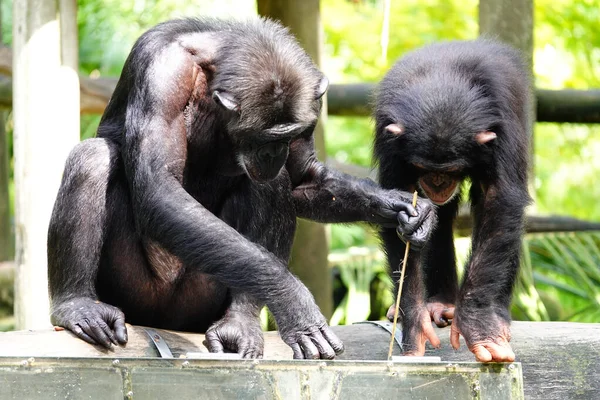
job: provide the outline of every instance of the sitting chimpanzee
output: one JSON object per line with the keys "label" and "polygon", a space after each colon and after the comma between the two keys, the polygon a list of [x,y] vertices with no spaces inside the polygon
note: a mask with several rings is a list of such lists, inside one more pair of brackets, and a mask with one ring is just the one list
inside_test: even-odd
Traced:
{"label": "sitting chimpanzee", "polygon": [[[529,151],[528,134],[529,78],[518,52],[491,40],[436,44],[410,53],[396,63],[379,85],[376,106],[375,158],[379,165],[380,182],[385,189],[417,190],[437,204],[438,224],[424,252],[410,254],[400,303],[406,355],[423,355],[426,340],[438,347],[439,341],[431,326],[431,319],[439,326],[446,326],[452,318],[451,344],[458,349],[459,333],[463,335],[469,348],[479,361],[513,361],[514,354],[510,347],[509,308],[512,288],[518,268],[525,208],[530,200],[527,189]],[[472,253],[466,267],[464,280],[459,291],[456,271],[452,224],[458,210],[461,183],[466,177],[471,180],[470,197],[473,216]],[[391,269],[397,269],[404,255],[404,245],[393,230],[383,228],[381,234]],[[394,311],[391,307],[387,317],[393,318]]]}
{"label": "sitting chimpanzee", "polygon": [[130,53],[117,86],[100,123],[98,138],[83,141],[70,154],[49,229],[48,258],[53,323],[66,327],[86,341],[107,346],[128,341],[124,321],[155,327],[205,332],[209,349],[217,353],[226,349],[251,357],[261,357],[264,344],[257,314],[265,303],[275,316],[283,340],[292,347],[295,358],[332,358],[344,348],[326,323],[307,288],[286,269],[297,216],[323,222],[367,221],[394,227],[415,244],[424,244],[436,217],[430,202],[423,200],[413,209],[409,194],[396,190],[383,190],[370,181],[360,180],[332,171],[316,159],[312,136],[328,82],[284,27],[270,21],[229,22],[210,19],[184,19],[162,23],[141,36]]}

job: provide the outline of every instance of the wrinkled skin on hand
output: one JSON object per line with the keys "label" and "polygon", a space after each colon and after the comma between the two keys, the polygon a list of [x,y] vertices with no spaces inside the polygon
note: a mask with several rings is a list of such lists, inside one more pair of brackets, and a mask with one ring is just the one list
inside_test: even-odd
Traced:
{"label": "wrinkled skin on hand", "polygon": [[427,300],[426,307],[430,315],[431,319],[438,327],[442,328],[447,326],[451,324],[451,321],[454,317],[455,308],[454,304],[446,302],[441,301],[434,297]]}
{"label": "wrinkled skin on hand", "polygon": [[[294,359],[333,359],[336,354],[340,354],[345,350],[342,341],[333,333],[308,290],[303,285],[300,289],[306,293],[299,293],[297,297],[298,301],[287,306],[285,312],[281,312],[277,308],[270,307],[275,317],[282,340],[292,348]],[[302,299],[304,299],[304,305],[299,304]]]}
{"label": "wrinkled skin on hand", "polygon": [[128,340],[124,314],[120,309],[104,303],[88,298],[76,298],[63,302],[60,306],[53,309],[51,318],[53,324],[66,328],[74,333],[78,337],[91,344],[97,344],[109,348],[113,345],[121,344],[125,344]]}
{"label": "wrinkled skin on hand", "polygon": [[398,235],[405,243],[410,241],[412,250],[418,250],[422,248],[429,238],[436,225],[437,219],[435,211],[435,207],[429,199],[422,198],[418,198],[416,207],[412,207],[412,196],[410,193],[397,190],[389,190],[386,198],[379,201],[375,208],[373,222],[387,228],[396,228]]}
{"label": "wrinkled skin on hand", "polygon": [[215,323],[207,330],[204,343],[208,350],[213,353],[234,352],[238,353],[243,358],[262,358],[264,349],[264,341],[259,319],[254,316],[238,312],[228,312],[224,317]]}
{"label": "wrinkled skin on hand", "polygon": [[477,361],[484,362],[513,362],[515,359],[515,355],[509,343],[511,337],[510,332],[510,323],[492,311],[483,311],[465,313],[461,313],[461,308],[457,308],[451,328],[450,342],[454,349],[460,348],[460,334],[464,337],[469,350],[475,355]]}
{"label": "wrinkled skin on hand", "polygon": [[[430,314],[424,306],[416,306],[412,312],[414,316],[410,321],[415,321],[415,325],[411,326],[403,324],[402,329],[403,336],[402,340],[403,344],[403,356],[423,356],[425,353],[425,345],[428,340],[434,348],[439,348],[441,343],[432,326]],[[394,319],[395,305],[392,305],[388,310],[386,316],[391,322]],[[400,314],[398,321],[402,319]]]}

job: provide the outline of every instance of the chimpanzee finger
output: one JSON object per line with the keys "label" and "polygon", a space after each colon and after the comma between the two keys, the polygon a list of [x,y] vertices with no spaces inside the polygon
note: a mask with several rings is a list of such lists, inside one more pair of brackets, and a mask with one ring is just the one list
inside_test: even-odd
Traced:
{"label": "chimpanzee finger", "polygon": [[91,337],[84,332],[78,324],[73,324],[69,322],[66,323],[66,328],[75,334],[75,335],[83,340],[88,343],[93,345],[97,345],[98,343]]}
{"label": "chimpanzee finger", "polygon": [[262,359],[263,355],[262,351],[255,347],[251,346],[242,354],[242,358],[247,359]]}
{"label": "chimpanzee finger", "polygon": [[497,362],[511,362],[515,361],[515,355],[513,351],[508,343],[497,343],[493,342],[488,344],[484,344],[484,345],[491,355],[492,361]]}
{"label": "chimpanzee finger", "polygon": [[249,344],[248,342],[243,341],[237,344],[237,353],[243,358],[251,358],[247,355],[252,351],[252,347]]}
{"label": "chimpanzee finger", "polygon": [[340,354],[344,352],[344,346],[342,341],[332,331],[329,326],[325,325],[321,330],[321,333],[327,341],[336,354]]}
{"label": "chimpanzee finger", "polygon": [[77,324],[85,334],[91,338],[95,342],[93,344],[101,345],[109,349],[111,345],[109,340],[103,332],[101,333],[94,329],[90,326],[90,321],[84,320],[77,323]]}
{"label": "chimpanzee finger", "polygon": [[485,346],[481,345],[476,345],[471,348],[471,350],[475,356],[477,361],[482,362],[491,362],[493,359],[492,355],[488,349]]}
{"label": "chimpanzee finger", "polygon": [[460,347],[460,333],[458,329],[454,323],[451,327],[450,340],[451,345],[453,349],[458,350]]}
{"label": "chimpanzee finger", "polygon": [[417,209],[408,201],[397,201],[392,204],[391,208],[396,211],[399,212],[403,212],[407,214],[407,216],[412,217],[416,217],[418,214]]}
{"label": "chimpanzee finger", "polygon": [[127,329],[125,323],[125,319],[123,314],[122,316],[118,316],[113,323],[113,327],[117,341],[121,344],[126,344],[128,340]]}
{"label": "chimpanzee finger", "polygon": [[117,345],[117,341],[113,332],[111,328],[102,320],[98,320],[97,323],[99,327],[110,340],[112,344]]}
{"label": "chimpanzee finger", "polygon": [[222,343],[214,331],[208,331],[205,336],[205,339],[203,343],[211,353],[222,353],[224,352],[224,348]]}
{"label": "chimpanzee finger", "polygon": [[293,354],[293,358],[296,359],[303,359],[305,358],[300,346],[298,343],[294,343],[289,346],[292,348]]}
{"label": "chimpanzee finger", "polygon": [[125,316],[123,312],[116,308],[109,312],[106,321],[111,326],[117,340],[121,344],[126,344],[128,340],[127,331],[125,323]]}
{"label": "chimpanzee finger", "polygon": [[452,306],[452,307],[445,308],[442,312],[442,317],[448,320],[449,319],[454,319],[455,307]]}
{"label": "chimpanzee finger", "polygon": [[93,337],[102,345],[107,348],[111,348],[111,342],[109,338],[101,327],[97,321],[89,321],[87,325],[90,329],[86,331],[85,324],[83,328],[85,332],[89,335]]}
{"label": "chimpanzee finger", "polygon": [[321,359],[333,359],[335,356],[335,352],[328,342],[324,338],[320,331],[316,331],[310,334],[310,338],[315,346],[317,347]]}
{"label": "chimpanzee finger", "polygon": [[303,352],[306,359],[318,359],[320,358],[320,354],[317,348],[309,337],[305,335],[301,335],[300,342],[300,344],[302,347]]}

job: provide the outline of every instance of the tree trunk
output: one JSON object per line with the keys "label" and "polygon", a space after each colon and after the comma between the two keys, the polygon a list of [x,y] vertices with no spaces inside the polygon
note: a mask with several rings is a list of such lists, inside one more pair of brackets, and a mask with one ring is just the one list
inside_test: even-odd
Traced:
{"label": "tree trunk", "polygon": [[[299,220],[290,262],[290,268],[307,286],[313,294],[324,315],[330,318],[333,308],[332,281],[327,261],[328,249],[328,236],[324,225],[304,220]],[[320,20],[320,7],[319,0],[257,0],[259,14],[280,21],[289,28],[316,64],[320,65],[322,36],[322,28]],[[328,111],[325,102],[319,124],[315,131],[315,142],[318,154],[321,160],[326,159],[323,124]]]}
{"label": "tree trunk", "polygon": [[[79,87],[77,71],[61,64],[61,44],[57,2],[42,0],[14,0],[13,5],[13,96],[15,179],[15,219],[16,235],[15,320],[17,329],[32,329],[49,325],[49,307],[47,285],[47,264],[46,245],[48,224],[68,152],[79,139]],[[72,11],[70,16],[64,16],[73,19],[75,15]]]}

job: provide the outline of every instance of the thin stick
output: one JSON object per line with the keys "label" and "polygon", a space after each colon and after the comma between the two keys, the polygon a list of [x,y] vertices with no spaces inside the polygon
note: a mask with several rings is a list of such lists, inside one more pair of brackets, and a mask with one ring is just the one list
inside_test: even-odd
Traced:
{"label": "thin stick", "polygon": [[[388,360],[391,360],[392,356],[396,330],[397,326],[397,321],[399,312],[399,308],[402,290],[406,266],[410,248],[410,242],[407,242],[406,245],[405,253],[402,265],[398,291],[395,306],[395,310],[393,324],[388,354]],[[417,191],[415,191],[413,195],[413,207],[416,207],[417,201]]]}

